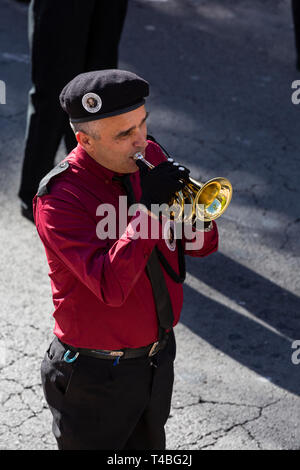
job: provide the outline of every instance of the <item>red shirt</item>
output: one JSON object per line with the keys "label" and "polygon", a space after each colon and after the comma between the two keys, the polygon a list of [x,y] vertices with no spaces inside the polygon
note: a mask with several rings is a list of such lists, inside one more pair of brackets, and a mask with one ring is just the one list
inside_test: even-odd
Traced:
{"label": "red shirt", "polygon": [[[134,224],[138,215],[131,218],[121,236],[119,234],[118,197],[126,194],[121,183],[113,180],[114,172],[103,167],[87,154],[79,144],[67,157],[69,167],[50,181],[48,185],[48,193],[40,197],[35,196],[33,203],[36,226],[40,237],[44,245],[49,266],[54,308],[55,327],[54,334],[65,343],[76,347],[113,350],[123,348],[135,348],[147,345],[157,340],[158,324],[151,284],[147,276],[145,267],[152,250],[156,244],[174,270],[178,273],[178,261],[177,250],[171,251],[163,238],[157,239],[134,238],[135,231]],[[117,219],[116,236],[109,239],[99,239],[96,232],[98,223],[103,218],[96,214],[98,205],[108,203],[115,207]],[[163,270],[173,309],[175,326],[179,320],[183,299],[182,285],[176,282]],[[217,250],[218,240],[217,226],[213,221],[213,230],[204,233],[204,243],[201,250],[185,252],[193,256],[203,257]],[[157,143],[149,142],[146,151],[146,159],[155,165],[166,159]],[[130,176],[136,199],[140,200],[141,194],[139,170]],[[148,219],[149,224],[152,218],[146,213],[141,212],[141,218]]]}

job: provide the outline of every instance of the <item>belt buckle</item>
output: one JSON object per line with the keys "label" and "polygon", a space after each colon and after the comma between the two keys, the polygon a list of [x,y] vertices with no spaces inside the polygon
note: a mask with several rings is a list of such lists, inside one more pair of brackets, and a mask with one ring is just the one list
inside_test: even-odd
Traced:
{"label": "belt buckle", "polygon": [[154,343],[153,344],[149,352],[148,357],[150,357],[157,353],[159,351],[155,351],[158,345],[159,345],[159,341],[158,341]]}
{"label": "belt buckle", "polygon": [[111,351],[110,355],[115,358],[114,363],[113,361],[113,366],[117,366],[119,363],[120,359],[124,354],[124,352],[122,351]]}
{"label": "belt buckle", "polygon": [[114,359],[113,366],[115,366],[119,364],[120,359],[124,354],[124,352],[122,351],[110,351],[104,350],[103,352],[102,350],[100,354],[104,355],[113,359]]}
{"label": "belt buckle", "polygon": [[123,351],[110,351],[110,354],[109,355],[113,357],[121,357],[125,354],[124,353]]}
{"label": "belt buckle", "polygon": [[91,350],[91,352],[96,354],[114,357],[121,357],[125,354],[124,353],[123,351],[119,351],[103,350]]}

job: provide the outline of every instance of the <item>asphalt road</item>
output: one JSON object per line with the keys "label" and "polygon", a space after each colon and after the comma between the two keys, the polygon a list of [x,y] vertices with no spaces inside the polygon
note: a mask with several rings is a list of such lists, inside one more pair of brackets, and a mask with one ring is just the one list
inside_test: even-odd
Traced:
{"label": "asphalt road", "polygon": [[[219,221],[220,245],[218,253],[203,259],[188,259],[184,306],[180,323],[175,329],[178,345],[175,383],[171,414],[167,426],[167,449],[300,449],[300,398],[299,365],[292,363],[293,341],[300,340],[299,213],[299,107],[291,103],[292,82],[300,78],[295,69],[295,53],[290,1],[284,0],[129,0],[129,8],[120,49],[120,68],[127,68],[145,77],[151,83],[151,94],[146,105],[150,111],[149,130],[180,162],[191,168],[193,177],[204,180],[217,176],[227,176],[233,184],[234,196],[229,209]],[[0,247],[0,290],[1,306],[0,329],[0,449],[56,449],[51,430],[51,417],[42,394],[40,379],[40,362],[52,335],[52,303],[46,258],[34,226],[20,216],[17,196],[23,153],[27,98],[30,82],[29,54],[27,40],[27,7],[8,0],[0,2],[0,79],[6,83],[6,104],[0,104]],[[62,146],[56,159],[65,157]]]}

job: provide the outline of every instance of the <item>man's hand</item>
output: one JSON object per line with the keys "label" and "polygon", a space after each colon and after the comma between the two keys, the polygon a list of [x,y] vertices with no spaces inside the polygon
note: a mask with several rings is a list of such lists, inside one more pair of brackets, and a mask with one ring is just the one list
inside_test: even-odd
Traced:
{"label": "man's hand", "polygon": [[141,161],[137,160],[136,163],[140,170],[140,175],[142,194],[140,203],[145,205],[149,210],[152,203],[153,204],[161,204],[165,203],[168,204],[176,192],[183,188],[188,177],[190,171],[186,168],[177,164],[172,163],[168,161],[161,163],[151,170]]}

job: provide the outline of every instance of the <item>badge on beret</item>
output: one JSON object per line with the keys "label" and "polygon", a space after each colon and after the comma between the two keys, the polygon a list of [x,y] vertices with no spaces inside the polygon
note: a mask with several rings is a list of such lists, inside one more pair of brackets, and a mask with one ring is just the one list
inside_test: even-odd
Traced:
{"label": "badge on beret", "polygon": [[91,113],[95,113],[99,111],[101,109],[102,105],[102,101],[100,97],[97,94],[93,93],[87,93],[83,96],[82,100],[82,104],[85,110]]}

